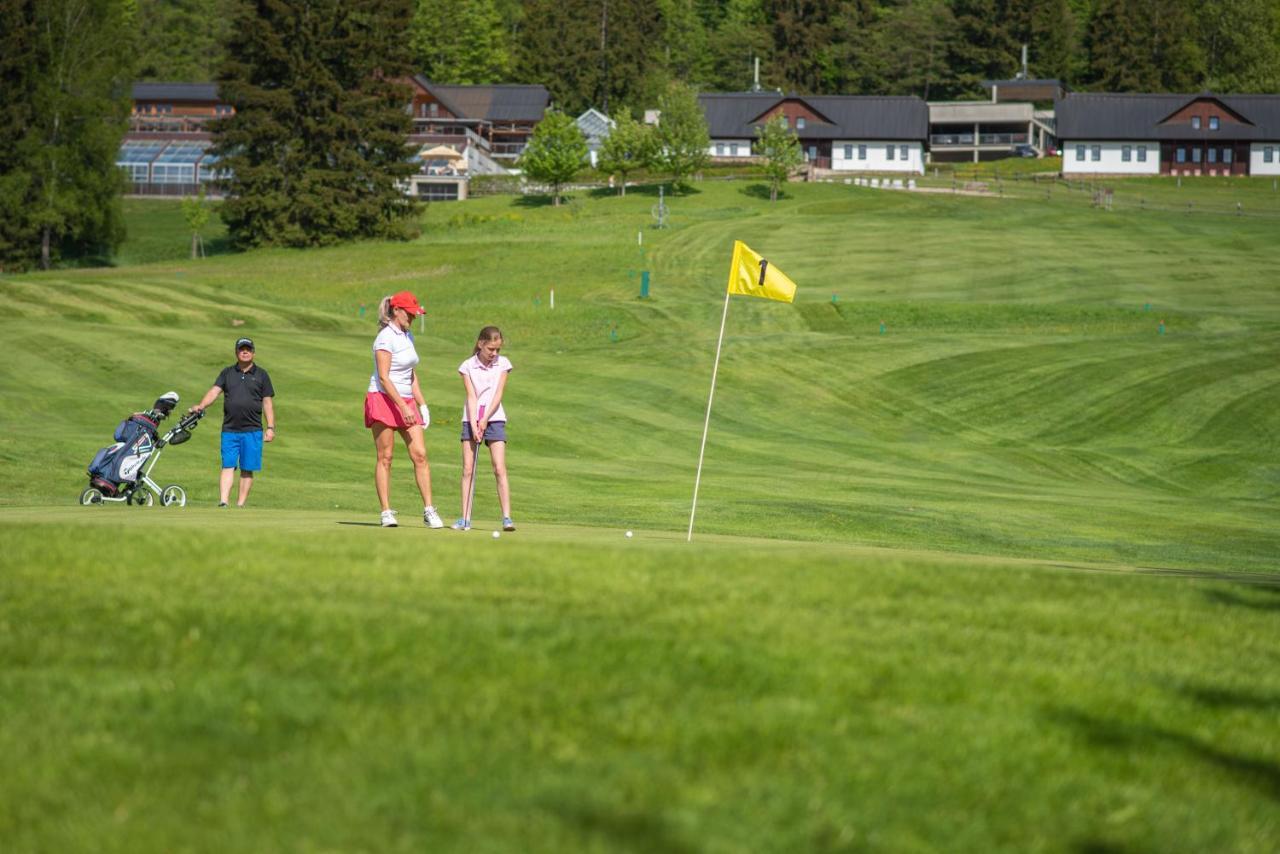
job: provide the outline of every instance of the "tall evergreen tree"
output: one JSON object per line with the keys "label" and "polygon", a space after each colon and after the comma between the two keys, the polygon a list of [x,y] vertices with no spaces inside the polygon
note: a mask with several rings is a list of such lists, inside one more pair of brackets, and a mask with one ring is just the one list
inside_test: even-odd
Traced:
{"label": "tall evergreen tree", "polygon": [[1100,0],[1090,21],[1087,38],[1089,82],[1094,89],[1125,92],[1159,91],[1188,91],[1196,88],[1203,77],[1203,61],[1194,39],[1189,0]]}
{"label": "tall evergreen tree", "polygon": [[528,0],[517,46],[516,74],[522,82],[541,83],[549,89],[555,105],[575,115],[591,105],[609,113],[612,105],[647,101],[653,94],[652,79],[657,66],[654,55],[661,28],[657,5],[647,0]]}
{"label": "tall evergreen tree", "polygon": [[1079,28],[1076,17],[1069,0],[1036,0],[1032,6],[1028,19],[1026,41],[1029,46],[1030,75],[1035,78],[1057,79],[1069,83],[1076,80],[1081,70],[1080,61]]}
{"label": "tall evergreen tree", "polygon": [[62,255],[110,254],[124,236],[120,199],[125,181],[115,162],[128,117],[133,48],[133,6],[126,0],[6,0],[0,8],[0,68],[5,86],[3,116],[21,124],[7,124],[0,152],[0,265],[15,270],[37,263],[46,269]]}
{"label": "tall evergreen tree", "polygon": [[213,80],[223,60],[223,45],[230,31],[234,0],[135,0],[138,10],[138,37],[137,79],[145,81],[171,81],[204,82]]}
{"label": "tall evergreen tree", "polygon": [[413,233],[415,205],[402,194],[399,184],[413,171],[405,139],[410,127],[407,87],[393,82],[411,72],[408,41],[404,36],[412,12],[410,0],[245,0],[240,7],[227,48],[228,59],[220,75],[221,96],[235,106],[235,116],[215,122],[215,151],[231,174],[221,213],[237,246],[317,245],[361,237],[402,237]]}
{"label": "tall evergreen tree", "polygon": [[982,84],[983,80],[1006,79],[1012,77],[1018,69],[1020,48],[1009,26],[1014,23],[1007,8],[1018,0],[953,0],[952,9],[956,22],[956,37],[950,41],[950,69],[955,81],[946,96],[968,98],[985,96],[986,92]]}
{"label": "tall evergreen tree", "polygon": [[1201,87],[1205,76],[1203,55],[1195,37],[1195,21],[1193,10],[1201,0],[1147,0],[1140,7],[1146,15],[1149,26],[1149,48],[1152,62],[1158,71],[1159,89],[1163,91],[1189,92]]}
{"label": "tall evergreen tree", "polygon": [[946,0],[904,0],[898,6],[885,9],[875,29],[875,48],[880,57],[874,75],[870,72],[869,63],[864,64],[865,85],[873,87],[870,91],[886,94],[913,94],[926,99],[953,88],[951,70],[947,62],[956,27],[956,23]]}
{"label": "tall evergreen tree", "polygon": [[662,64],[671,78],[684,81],[696,86],[702,85],[709,77],[709,57],[707,51],[707,33],[694,0],[658,0],[662,31]]}
{"label": "tall evergreen tree", "polygon": [[753,83],[755,59],[760,58],[762,81],[772,86],[770,57],[772,53],[772,44],[762,5],[762,0],[727,0],[718,27],[708,35],[708,64],[707,87],[714,91],[747,91]]}
{"label": "tall evergreen tree", "polygon": [[27,160],[31,154],[31,148],[22,129],[35,125],[36,99],[36,82],[39,75],[34,0],[0,0],[0,86],[5,94],[0,100],[0,126],[10,130],[0,134],[0,272],[27,268],[38,256],[38,231],[34,219],[27,214],[32,190],[32,172]]}
{"label": "tall evergreen tree", "polygon": [[434,82],[451,84],[473,84],[505,82],[510,64],[504,23],[494,0],[418,0],[413,22],[411,38],[417,70]]}
{"label": "tall evergreen tree", "polygon": [[1264,93],[1280,91],[1280,4],[1266,0],[1205,0],[1199,6],[1196,18],[1204,63],[1204,87],[1219,92]]}
{"label": "tall evergreen tree", "polygon": [[1148,42],[1145,36],[1145,22],[1129,0],[1100,0],[1091,17],[1087,34],[1088,66],[1087,80],[1091,88],[1104,91],[1149,91],[1158,89],[1159,72],[1151,62]]}
{"label": "tall evergreen tree", "polygon": [[772,74],[785,90],[811,94],[838,94],[843,89],[848,73],[846,63],[858,28],[866,23],[871,8],[869,0],[763,0],[763,9],[773,39]]}

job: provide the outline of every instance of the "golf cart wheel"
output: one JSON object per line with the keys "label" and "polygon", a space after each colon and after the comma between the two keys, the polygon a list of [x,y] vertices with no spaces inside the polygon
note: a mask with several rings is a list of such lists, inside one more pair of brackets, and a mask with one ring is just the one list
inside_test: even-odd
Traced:
{"label": "golf cart wheel", "polygon": [[187,499],[185,491],[180,485],[168,485],[163,488],[161,495],[161,505],[167,507],[172,506],[181,507],[185,506]]}
{"label": "golf cart wheel", "polygon": [[154,503],[154,496],[149,490],[142,488],[136,490],[129,496],[128,503],[132,505],[141,506],[152,506]]}
{"label": "golf cart wheel", "polygon": [[86,506],[91,505],[99,505],[103,503],[104,496],[102,492],[95,487],[87,487],[81,494],[79,498],[79,503]]}

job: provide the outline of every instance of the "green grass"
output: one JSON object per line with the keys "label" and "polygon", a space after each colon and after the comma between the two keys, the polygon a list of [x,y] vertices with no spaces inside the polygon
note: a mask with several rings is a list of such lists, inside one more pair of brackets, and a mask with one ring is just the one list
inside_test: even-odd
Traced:
{"label": "green grass", "polygon": [[[656,187],[617,198],[579,191],[561,208],[509,196],[430,206],[417,242],[218,254],[193,262],[176,202],[130,202],[131,239],[118,267],[0,278],[5,405],[0,411],[0,837],[6,850],[1050,850],[1273,850],[1280,767],[1279,527],[1280,315],[1274,223],[1263,218],[1095,210],[1063,193],[1045,201],[891,193],[839,185],[791,185],[772,207],[751,183],[706,182],[670,200],[672,228],[649,228]],[[515,366],[507,399],[517,533],[492,541],[493,490],[481,488],[475,533],[375,529],[371,447],[359,420],[377,297],[409,287],[429,308],[420,371],[435,423],[427,435],[438,502],[448,519],[457,504],[457,367],[481,325],[499,323]],[[216,511],[216,418],[161,460],[158,479],[188,487],[188,509],[76,508],[85,464],[121,417],[171,387],[191,401],[207,389],[240,333],[252,334],[277,386],[280,434],[246,511]],[[795,306],[738,298],[730,308],[693,545],[683,541],[732,239],[746,240],[801,285]],[[398,457],[392,502],[412,519],[416,495]],[[643,269],[653,272],[652,299],[636,298]],[[1207,205],[1215,186],[1182,187]]]}

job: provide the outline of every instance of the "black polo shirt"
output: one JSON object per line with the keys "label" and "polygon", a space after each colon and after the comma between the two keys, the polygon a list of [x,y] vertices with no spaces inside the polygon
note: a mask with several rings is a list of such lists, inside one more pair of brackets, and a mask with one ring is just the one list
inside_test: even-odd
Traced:
{"label": "black polo shirt", "polygon": [[274,397],[274,390],[268,373],[255,363],[247,371],[243,371],[235,364],[223,369],[214,384],[224,392],[224,418],[222,430],[226,432],[250,432],[262,429],[262,402],[265,397]]}

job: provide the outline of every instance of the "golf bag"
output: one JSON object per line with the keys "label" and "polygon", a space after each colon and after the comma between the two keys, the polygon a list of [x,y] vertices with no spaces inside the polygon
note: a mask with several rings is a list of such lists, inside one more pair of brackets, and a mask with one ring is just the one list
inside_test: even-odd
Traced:
{"label": "golf bag", "polygon": [[155,401],[152,409],[134,414],[119,423],[113,435],[115,443],[99,450],[87,468],[91,486],[101,491],[104,496],[113,496],[136,483],[144,464],[157,447],[159,425],[170,413],[179,400],[176,392],[168,392]]}

